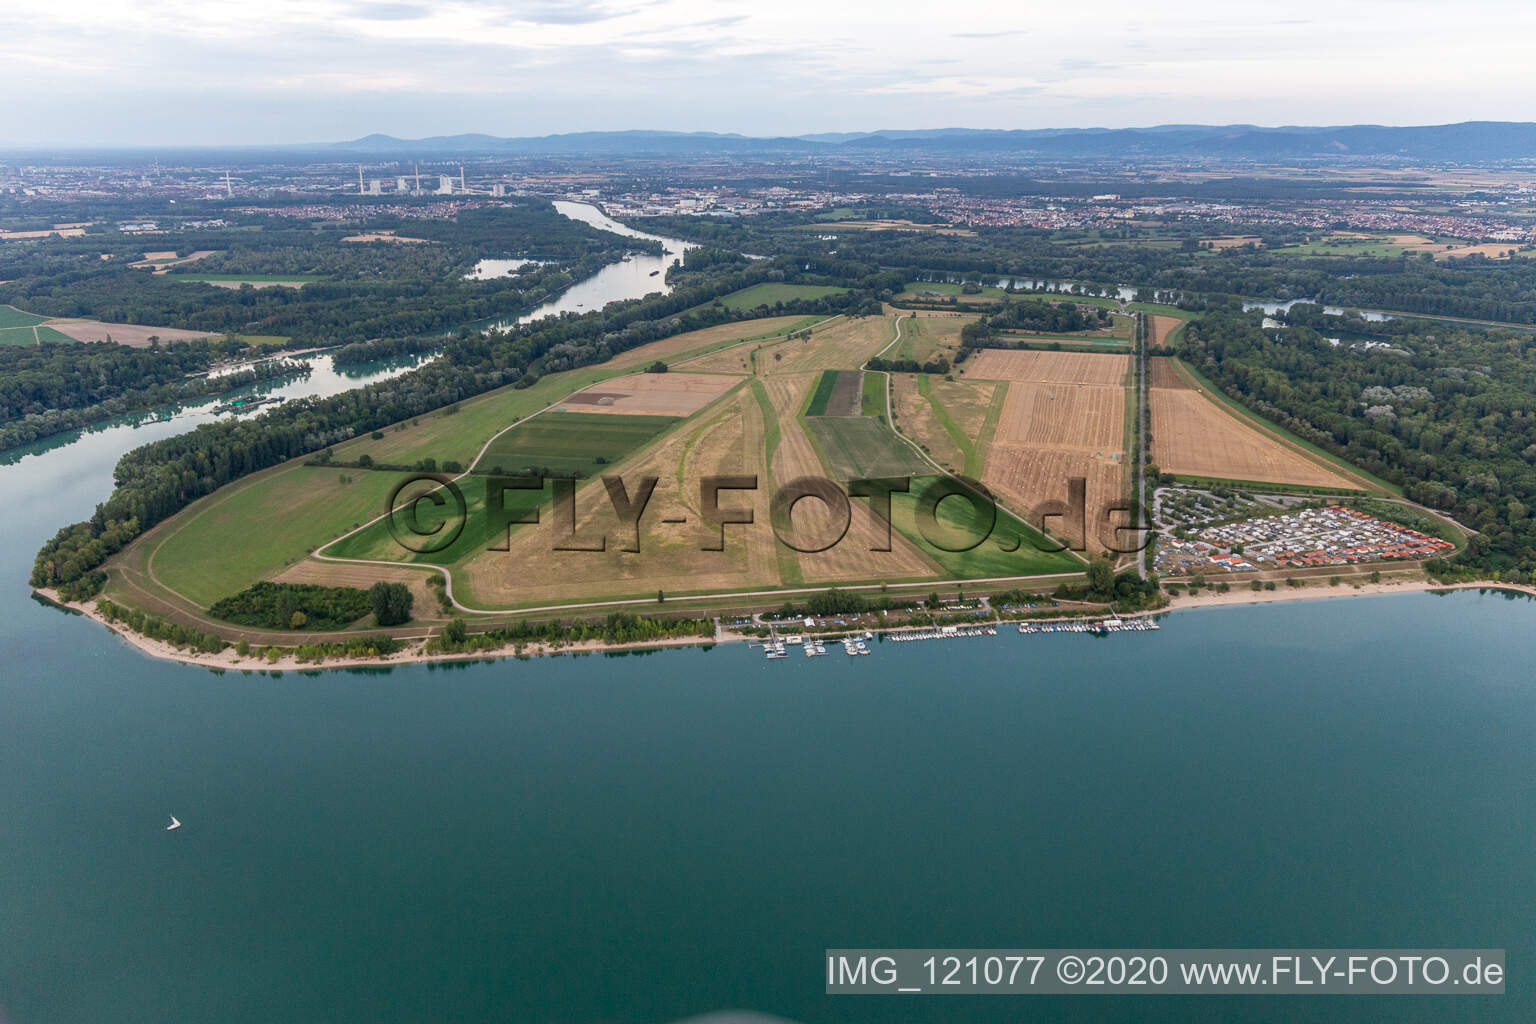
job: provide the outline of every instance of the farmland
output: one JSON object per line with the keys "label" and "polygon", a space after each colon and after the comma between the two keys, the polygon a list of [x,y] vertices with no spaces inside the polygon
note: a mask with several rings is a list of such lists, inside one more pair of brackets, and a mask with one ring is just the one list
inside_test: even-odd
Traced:
{"label": "farmland", "polygon": [[566,410],[585,413],[685,417],[697,412],[739,383],[739,379],[717,374],[697,374],[668,372],[636,374],[603,382],[574,393],[564,401]]}
{"label": "farmland", "polygon": [[[332,447],[330,465],[286,464],[213,495],[153,530],[152,564],[137,545],[124,562],[133,572],[111,587],[137,586],[190,613],[262,579],[323,583],[410,580],[425,616],[436,606],[420,572],[391,562],[441,567],[451,574],[454,597],[468,609],[511,610],[543,604],[841,583],[897,582],[1071,571],[1081,563],[1066,554],[1042,552],[1032,531],[1011,520],[1010,535],[1029,537],[1020,551],[991,540],[963,552],[937,549],[916,523],[916,493],[894,497],[892,530],[863,499],[852,500],[846,534],[835,511],[817,500],[797,502],[788,521],[774,523],[769,498],[794,478],[933,477],[933,469],[884,423],[884,374],[861,374],[858,367],[895,337],[892,317],[838,318],[817,325],[808,339],[782,337],[804,317],[732,324],[641,346],[610,362],[547,376],[529,388],[499,390]],[[467,503],[467,525],[443,551],[414,552],[401,546],[379,514],[403,475],[387,466],[470,468],[457,484]],[[1003,386],[990,382],[950,383],[922,378],[945,410],[944,433],[977,430],[984,439],[1002,410]],[[537,524],[502,526],[487,515],[487,474],[575,476],[575,526],[552,506],[552,489],[504,492],[509,512],[540,512]],[[757,490],[722,492],[721,507],[752,510],[753,524],[722,530],[704,517],[699,490],[705,476],[756,476]],[[617,474],[633,497],[645,476],[658,479],[639,531],[618,519],[600,475]],[[1004,368],[1100,373],[1094,364],[1074,362],[1071,353],[1040,353],[1045,362],[1003,359]],[[755,370],[750,375],[700,369],[712,361],[743,356]],[[941,523],[961,526],[968,506],[951,500],[938,510]],[[982,460],[974,445],[957,459],[957,468],[979,470]],[[262,526],[292,516],[306,524],[297,534]],[[429,529],[443,512],[423,502],[417,524]],[[660,358],[673,368],[667,373],[636,373]],[[424,482],[403,494],[410,500],[435,486]]]}
{"label": "farmland", "polygon": [[1042,351],[1016,351],[988,349],[981,352],[964,365],[967,379],[1015,381],[1037,383],[1069,383],[1121,387],[1125,385],[1130,366],[1130,360],[1124,356],[1090,353]]}
{"label": "farmland", "polygon": [[813,299],[844,292],[846,289],[829,286],[764,283],[746,288],[723,297],[720,301],[726,308],[734,310],[751,310],[760,306],[805,299]]}
{"label": "farmland", "polygon": [[1155,358],[1150,361],[1150,400],[1152,419],[1152,459],[1163,473],[1201,478],[1349,489],[1360,486],[1302,451],[1240,420],[1199,390],[1177,369],[1175,359]]}
{"label": "farmland", "polygon": [[970,362],[968,377],[1008,380],[1008,390],[993,438],[986,451],[983,479],[1018,508],[1033,511],[1051,502],[1068,500],[1068,480],[1080,477],[1086,480],[1086,538],[1075,538],[1075,525],[1059,519],[1048,524],[1095,551],[1107,548],[1114,538],[1107,530],[1110,508],[1121,504],[1124,493],[1125,380],[1129,371],[1128,357],[1091,353],[985,350]]}
{"label": "farmland", "polygon": [[591,476],[603,471],[603,467],[618,463],[675,423],[676,417],[554,411],[526,420],[492,440],[474,469],[500,474],[526,473],[550,476]]}

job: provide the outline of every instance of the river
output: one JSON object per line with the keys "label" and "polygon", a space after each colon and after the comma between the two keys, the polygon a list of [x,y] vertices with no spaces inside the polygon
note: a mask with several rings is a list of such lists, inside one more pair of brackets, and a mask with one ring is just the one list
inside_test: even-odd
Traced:
{"label": "river", "polygon": [[[1252,1024],[1277,1020],[1432,1023],[1536,1020],[1535,780],[1530,737],[1536,733],[1536,604],[1492,594],[1406,595],[1178,612],[1155,634],[1018,637],[877,646],[875,656],[766,662],[746,646],[375,670],[224,674],[149,659],[91,622],[30,599],[24,581],[37,545],[105,497],[120,452],[213,415],[191,408],[173,418],[121,424],[22,452],[0,470],[10,512],[0,559],[0,1019],[4,1024],[319,1021],[663,1022],[738,1007],[804,1022],[1128,1020]],[[1512,977],[1507,997],[1156,998],[825,997],[823,950],[871,946],[1507,946]],[[401,371],[399,365],[283,385],[318,392]]]}

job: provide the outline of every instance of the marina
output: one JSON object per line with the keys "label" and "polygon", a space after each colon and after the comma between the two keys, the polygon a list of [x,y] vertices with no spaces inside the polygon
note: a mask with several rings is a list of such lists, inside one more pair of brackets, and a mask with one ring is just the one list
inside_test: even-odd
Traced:
{"label": "marina", "polygon": [[[826,642],[810,635],[792,634],[751,643],[751,647],[761,647],[767,660],[780,660],[789,657],[789,647],[800,647],[807,658],[828,655],[828,644],[835,642],[842,646],[845,654],[854,657],[871,655],[871,642],[911,643],[930,640],[968,639],[998,636],[997,625],[973,626],[944,625],[937,627],[888,631],[878,634],[868,630],[826,638]],[[1112,617],[1103,619],[1062,620],[1046,622],[1019,622],[1016,630],[1021,635],[1072,633],[1101,636],[1116,633],[1156,631],[1161,627],[1150,617],[1126,618]]]}

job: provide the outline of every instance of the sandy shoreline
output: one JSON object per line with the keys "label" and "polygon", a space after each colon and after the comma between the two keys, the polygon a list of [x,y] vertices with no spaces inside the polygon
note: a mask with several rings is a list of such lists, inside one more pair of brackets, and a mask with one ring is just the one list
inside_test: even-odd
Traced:
{"label": "sandy shoreline", "polygon": [[[727,632],[718,638],[692,636],[626,644],[608,644],[597,639],[557,647],[547,644],[525,644],[520,654],[512,646],[473,652],[429,655],[422,650],[425,640],[407,641],[411,646],[391,656],[370,658],[342,656],[327,657],[322,661],[301,661],[287,653],[274,662],[254,655],[239,656],[232,647],[216,654],[180,650],[169,643],[140,635],[107,618],[97,609],[95,599],[83,604],[68,604],[60,600],[56,592],[40,588],[35,593],[56,606],[92,619],[119,637],[124,642],[150,657],[213,669],[243,671],[320,671],[332,669],[372,668],[421,663],[478,661],[520,657],[654,650],[751,641],[757,638]],[[1279,586],[1271,592],[1235,588],[1224,594],[1212,592],[1172,597],[1164,608],[1128,614],[1121,617],[1140,617],[1205,608],[1450,590],[1504,589],[1536,597],[1536,587],[1495,581],[1443,584],[1420,580],[1349,585],[1312,584],[1302,588]],[[1004,620],[1004,624],[1016,621],[1052,621],[1046,619]],[[977,625],[999,624],[993,620],[977,620]],[[1061,616],[1063,620],[1086,616]],[[902,628],[923,629],[931,627],[915,626]]]}

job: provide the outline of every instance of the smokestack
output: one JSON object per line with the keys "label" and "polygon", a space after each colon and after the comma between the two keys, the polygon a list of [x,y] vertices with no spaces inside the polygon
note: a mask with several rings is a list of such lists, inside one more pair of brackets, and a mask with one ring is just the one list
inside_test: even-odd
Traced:
{"label": "smokestack", "polygon": [[461,188],[461,194],[467,191],[465,184],[465,172],[462,164],[460,168]]}
{"label": "smokestack", "polygon": [[359,181],[359,195],[361,196],[365,194],[363,171],[362,165],[358,165]]}
{"label": "smokestack", "polygon": [[419,162],[414,165],[415,169],[415,194],[419,195],[421,191],[419,167]]}
{"label": "smokestack", "polygon": [[227,168],[226,173],[226,193],[227,197],[232,197],[232,187],[229,170]]}

